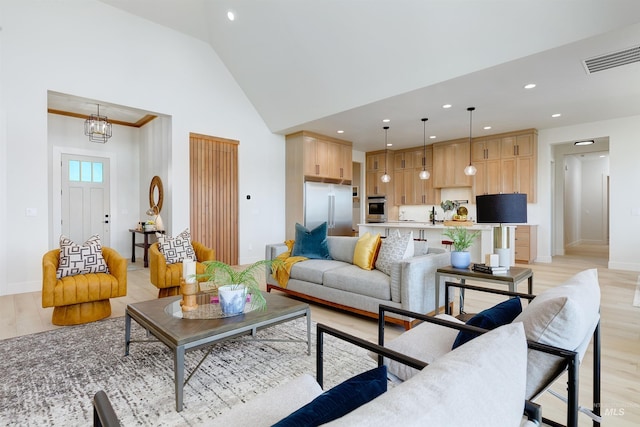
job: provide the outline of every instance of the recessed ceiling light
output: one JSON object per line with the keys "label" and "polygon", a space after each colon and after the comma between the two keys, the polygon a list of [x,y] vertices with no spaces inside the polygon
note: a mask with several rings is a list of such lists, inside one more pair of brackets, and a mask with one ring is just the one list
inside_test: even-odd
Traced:
{"label": "recessed ceiling light", "polygon": [[432,139],[436,139],[436,136],[434,135],[432,135],[428,138]]}
{"label": "recessed ceiling light", "polygon": [[493,127],[489,126],[486,126],[482,128],[485,130],[489,130]]}
{"label": "recessed ceiling light", "polygon": [[343,134],[344,132],[344,130],[338,130],[337,133],[339,134]]}
{"label": "recessed ceiling light", "polygon": [[443,107],[441,108],[446,109],[450,108],[453,106],[450,104],[445,104],[441,106]]}
{"label": "recessed ceiling light", "polygon": [[390,122],[390,119],[383,119],[382,122],[386,123]]}
{"label": "recessed ceiling light", "polygon": [[578,141],[574,142],[574,145],[578,146],[589,145],[594,144],[594,140],[581,140],[583,141]]}
{"label": "recessed ceiling light", "polygon": [[385,144],[388,146],[386,147],[389,147],[394,146],[392,145],[394,144],[390,143]]}
{"label": "recessed ceiling light", "polygon": [[525,89],[532,89],[536,87],[536,84],[532,83],[529,83],[524,86]]}
{"label": "recessed ceiling light", "polygon": [[551,117],[554,118],[560,117],[562,115],[559,113],[554,113],[556,114],[552,114]]}
{"label": "recessed ceiling light", "polygon": [[235,13],[231,10],[230,9],[227,13],[227,16],[228,20],[233,21],[235,20]]}

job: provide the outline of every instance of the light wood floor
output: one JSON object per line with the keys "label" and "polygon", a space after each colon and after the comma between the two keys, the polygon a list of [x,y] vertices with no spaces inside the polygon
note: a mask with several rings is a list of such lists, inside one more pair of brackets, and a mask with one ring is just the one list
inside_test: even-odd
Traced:
{"label": "light wood floor", "polygon": [[[601,308],[602,320],[602,409],[604,426],[640,426],[640,308],[632,305],[638,282],[638,273],[607,269],[608,246],[589,245],[569,248],[564,256],[554,257],[553,262],[529,265],[534,271],[534,294],[561,283],[574,274],[585,269],[597,268],[602,292]],[[52,308],[41,308],[41,292],[34,292],[0,297],[0,339],[58,328],[50,323]],[[312,306],[312,317],[314,321],[324,323],[360,336],[371,341],[377,341],[375,320],[359,317],[318,306]],[[126,304],[155,298],[158,290],[149,283],[149,272],[137,263],[130,269],[128,277],[128,296],[112,300],[112,317],[123,316]],[[583,360],[580,378],[580,403],[588,407],[591,397],[591,350]],[[545,395],[537,402],[543,405],[545,415],[561,420],[565,405],[553,396]],[[467,294],[465,309],[469,312],[476,312],[488,306],[492,301]],[[386,329],[389,337],[398,336],[403,330],[399,327],[390,324]],[[580,426],[591,426],[589,417],[580,415]],[[562,384],[556,383],[553,388],[559,392],[563,391]]]}

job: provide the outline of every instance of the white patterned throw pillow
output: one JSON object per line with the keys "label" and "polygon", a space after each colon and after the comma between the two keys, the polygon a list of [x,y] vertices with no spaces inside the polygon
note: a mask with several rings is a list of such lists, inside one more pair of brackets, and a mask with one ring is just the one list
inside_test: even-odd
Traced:
{"label": "white patterned throw pillow", "polygon": [[63,234],[60,238],[60,246],[59,265],[55,276],[59,279],[64,277],[90,273],[109,273],[108,267],[102,255],[102,248],[99,235],[92,235],[82,246],[75,243]]}
{"label": "white patterned throw pillow", "polygon": [[375,265],[376,269],[390,276],[392,264],[403,259],[413,257],[414,253],[413,234],[412,232],[405,234],[400,234],[399,229],[393,232],[387,237],[382,240],[381,246]]}
{"label": "white patterned throw pillow", "polygon": [[165,258],[167,264],[172,264],[181,262],[185,259],[189,259],[197,262],[196,254],[191,244],[191,238],[189,229],[187,228],[174,238],[169,237],[158,233],[158,248]]}

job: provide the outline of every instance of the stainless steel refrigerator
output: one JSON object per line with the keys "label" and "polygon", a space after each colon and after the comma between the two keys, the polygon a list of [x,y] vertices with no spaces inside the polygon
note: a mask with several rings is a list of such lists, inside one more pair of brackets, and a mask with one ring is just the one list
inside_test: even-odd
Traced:
{"label": "stainless steel refrigerator", "polygon": [[328,235],[352,235],[352,187],[348,185],[331,184],[312,182],[305,182],[304,224],[308,229],[312,229],[326,221],[328,225]]}

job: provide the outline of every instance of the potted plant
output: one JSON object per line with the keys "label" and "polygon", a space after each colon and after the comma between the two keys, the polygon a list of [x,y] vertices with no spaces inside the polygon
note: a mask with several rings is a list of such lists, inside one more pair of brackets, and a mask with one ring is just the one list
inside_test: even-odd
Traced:
{"label": "potted plant", "polygon": [[263,310],[266,309],[266,301],[260,289],[256,274],[260,271],[264,271],[264,267],[278,268],[282,261],[277,260],[264,260],[258,261],[244,268],[238,267],[233,267],[226,263],[217,260],[209,261],[204,261],[205,269],[204,273],[195,276],[199,279],[204,279],[212,282],[217,285],[219,299],[221,308],[224,314],[231,315],[243,313],[248,293],[250,296],[250,301],[252,308]]}
{"label": "potted plant", "polygon": [[449,227],[444,231],[443,235],[449,238],[453,243],[454,249],[451,253],[451,263],[454,268],[468,268],[471,262],[470,258],[470,254],[467,250],[472,245],[475,238],[479,235],[479,231],[471,231],[465,227]]}
{"label": "potted plant", "polygon": [[457,210],[459,203],[454,201],[448,200],[444,200],[446,201],[442,201],[440,205],[444,212],[444,215],[446,220],[450,220],[453,214],[453,211]]}

